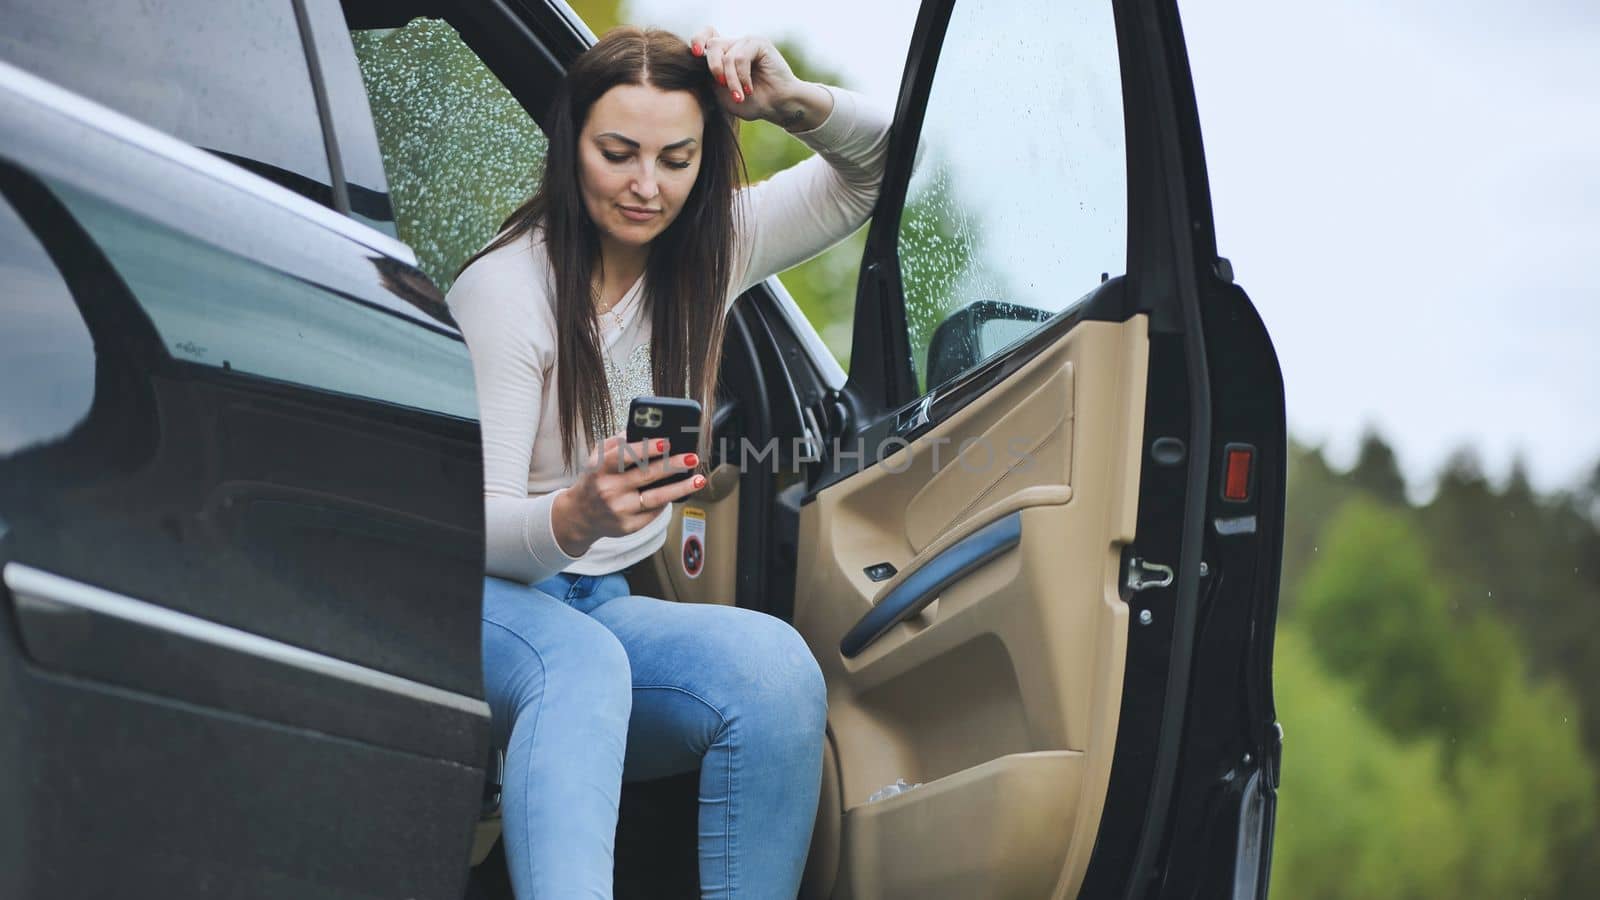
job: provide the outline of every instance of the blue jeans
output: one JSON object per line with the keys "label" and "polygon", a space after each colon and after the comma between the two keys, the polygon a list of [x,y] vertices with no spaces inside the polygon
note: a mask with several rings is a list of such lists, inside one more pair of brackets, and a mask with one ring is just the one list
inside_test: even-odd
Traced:
{"label": "blue jeans", "polygon": [[826,713],[823,678],[805,643],[786,622],[740,608],[682,603],[631,595],[624,575],[581,576],[563,573],[532,586],[486,577],[483,607],[483,667],[496,744],[507,750],[502,805],[503,842],[514,892],[518,898],[611,898],[614,843],[621,783],[699,770],[699,864],[703,898],[795,898],[817,809]]}

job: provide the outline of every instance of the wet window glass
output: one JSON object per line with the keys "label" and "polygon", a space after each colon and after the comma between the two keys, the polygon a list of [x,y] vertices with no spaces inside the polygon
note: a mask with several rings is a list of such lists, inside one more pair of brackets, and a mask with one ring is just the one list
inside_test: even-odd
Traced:
{"label": "wet window glass", "polygon": [[1126,166],[1119,65],[1111,4],[1102,0],[1075,0],[1044,4],[1005,0],[962,0],[956,4],[938,64],[920,140],[922,160],[912,180],[900,223],[898,247],[913,357],[921,387],[927,390],[1032,332],[1095,288],[1104,275],[1122,275],[1126,262]]}
{"label": "wet window glass", "polygon": [[539,126],[448,24],[436,19],[416,19],[401,28],[356,31],[352,34],[377,131],[401,239],[415,249],[420,268],[446,293],[461,265],[492,238],[505,218],[532,194],[543,167],[547,143]]}
{"label": "wet window glass", "polygon": [[6,360],[6,376],[0,379],[0,459],[27,448],[60,439],[86,417],[94,398],[95,354],[91,335],[62,277],[44,249],[9,204],[0,199],[0,284],[7,286],[6,326],[0,330],[0,357]]}
{"label": "wet window glass", "polygon": [[0,58],[211,152],[325,205],[331,205],[330,171],[319,116],[293,6],[286,0],[246,0],[225,4],[186,0],[143,0],[136,4],[56,0],[5,4],[5,27],[0,29]]}
{"label": "wet window glass", "polygon": [[171,230],[70,187],[53,182],[52,189],[97,244],[154,325],[166,353],[178,360],[339,393],[469,418],[477,416],[473,376],[466,347],[453,329],[426,325],[391,310],[336,293]]}

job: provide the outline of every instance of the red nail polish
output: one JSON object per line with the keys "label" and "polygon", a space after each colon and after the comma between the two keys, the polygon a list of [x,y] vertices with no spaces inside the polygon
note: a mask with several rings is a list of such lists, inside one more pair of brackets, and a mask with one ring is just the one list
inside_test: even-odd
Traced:
{"label": "red nail polish", "polygon": [[697,56],[701,56],[703,51],[700,44],[697,42],[692,45],[692,51],[693,55]]}
{"label": "red nail polish", "polygon": [[725,78],[723,74],[719,72],[715,74],[715,78],[719,84],[725,83]]}
{"label": "red nail polish", "polygon": [[655,443],[654,449],[658,452],[664,451],[666,448],[666,441],[663,439],[658,439]]}
{"label": "red nail polish", "polygon": [[700,488],[704,486],[705,480],[703,476],[695,476],[694,481],[694,488]]}
{"label": "red nail polish", "polygon": [[691,453],[686,456],[684,461],[686,466],[693,467],[698,465],[698,459],[697,455]]}
{"label": "red nail polish", "polygon": [[733,96],[736,102],[743,102],[743,95],[741,92],[735,91]]}

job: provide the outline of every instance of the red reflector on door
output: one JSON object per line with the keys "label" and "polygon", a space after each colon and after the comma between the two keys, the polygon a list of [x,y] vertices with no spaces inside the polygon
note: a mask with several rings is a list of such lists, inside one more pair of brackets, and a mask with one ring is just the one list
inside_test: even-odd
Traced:
{"label": "red reflector on door", "polygon": [[1250,495],[1251,471],[1253,452],[1250,448],[1231,447],[1226,450],[1226,467],[1223,496],[1226,500],[1240,502],[1248,500]]}

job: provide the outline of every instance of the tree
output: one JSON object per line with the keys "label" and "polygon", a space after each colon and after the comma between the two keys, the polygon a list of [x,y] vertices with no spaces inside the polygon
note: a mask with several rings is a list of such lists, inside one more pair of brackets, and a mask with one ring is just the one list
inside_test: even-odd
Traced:
{"label": "tree", "polygon": [[1595,524],[1596,528],[1600,530],[1600,462],[1597,462],[1589,476],[1574,493],[1574,503],[1577,510]]}
{"label": "tree", "polygon": [[1438,740],[1402,741],[1369,714],[1357,688],[1323,668],[1308,636],[1298,625],[1284,624],[1275,635],[1274,690],[1285,733],[1282,779],[1273,853],[1272,896],[1312,900],[1418,900],[1463,896],[1461,873],[1468,851],[1451,794],[1446,785]]}
{"label": "tree", "polygon": [[1593,897],[1595,882],[1579,883],[1596,875],[1590,848],[1595,844],[1596,810],[1595,763],[1584,754],[1576,700],[1560,681],[1531,679],[1518,654],[1513,658],[1514,670],[1501,682],[1495,717],[1468,740],[1452,778],[1461,807],[1460,818],[1472,856],[1466,870],[1480,896]]}
{"label": "tree", "polygon": [[1406,483],[1400,471],[1396,457],[1392,449],[1375,430],[1368,429],[1364,435],[1360,447],[1357,460],[1349,475],[1351,482],[1357,487],[1370,493],[1384,502],[1399,505],[1406,504]]}
{"label": "tree", "polygon": [[[1295,885],[1290,896],[1546,896],[1593,896],[1596,793],[1595,762],[1585,750],[1581,701],[1545,666],[1534,668],[1523,645],[1531,633],[1511,627],[1497,606],[1463,601],[1483,591],[1472,570],[1452,570],[1437,561],[1455,532],[1423,526],[1421,511],[1379,503],[1346,480],[1354,496],[1340,502],[1315,539],[1318,550],[1298,581],[1295,614],[1280,626],[1274,688],[1289,735],[1298,728],[1324,734],[1331,716],[1353,734],[1332,738],[1339,751],[1365,759],[1373,725],[1386,736],[1380,760],[1356,770],[1321,757],[1302,773],[1286,752],[1282,835],[1289,841],[1281,870]],[[1368,847],[1347,847],[1372,798],[1369,786],[1352,782],[1364,778],[1385,788],[1389,816],[1409,824],[1399,836],[1387,822],[1371,835],[1375,847],[1393,841],[1404,851],[1415,844],[1415,805],[1429,811],[1443,803],[1448,824],[1441,826],[1430,812],[1425,828],[1438,848],[1419,858],[1430,872],[1437,858],[1447,859],[1454,880],[1421,882],[1410,871],[1370,882],[1359,868],[1341,879],[1335,892],[1293,881],[1301,871],[1335,878],[1328,861],[1307,847],[1324,847],[1337,858],[1367,859]],[[1446,476],[1439,496],[1483,506],[1487,497],[1504,504],[1464,455]],[[1502,530],[1467,522],[1460,527],[1486,536],[1474,549],[1489,556],[1485,569],[1504,563]],[[1327,805],[1296,819],[1297,795]],[[1329,709],[1329,694],[1350,706],[1349,714]],[[1538,515],[1523,516],[1526,527],[1541,527]]]}
{"label": "tree", "polygon": [[1492,716],[1506,658],[1517,649],[1503,633],[1482,622],[1458,622],[1451,616],[1449,595],[1433,569],[1423,539],[1412,524],[1399,513],[1365,498],[1348,501],[1324,528],[1320,554],[1299,585],[1299,620],[1308,629],[1321,662],[1334,674],[1349,679],[1361,690],[1366,707],[1393,733],[1408,738],[1430,733],[1451,737],[1473,732]]}
{"label": "tree", "polygon": [[[1373,716],[1363,691],[1319,664],[1313,638],[1292,623],[1277,632],[1274,683],[1286,738],[1272,881],[1274,896],[1335,900],[1592,896],[1587,893],[1560,894],[1562,870],[1558,864],[1595,824],[1593,764],[1584,758],[1570,715],[1572,700],[1558,684],[1532,685],[1513,669],[1495,689],[1503,693],[1492,720],[1465,741],[1430,732],[1403,739]],[[1529,760],[1529,735],[1538,735],[1538,759]]]}

